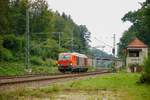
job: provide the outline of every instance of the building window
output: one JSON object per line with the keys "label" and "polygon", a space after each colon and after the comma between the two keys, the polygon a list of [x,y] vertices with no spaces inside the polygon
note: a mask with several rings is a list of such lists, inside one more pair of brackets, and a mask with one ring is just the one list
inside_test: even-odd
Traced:
{"label": "building window", "polygon": [[129,51],[129,57],[139,57],[139,51]]}

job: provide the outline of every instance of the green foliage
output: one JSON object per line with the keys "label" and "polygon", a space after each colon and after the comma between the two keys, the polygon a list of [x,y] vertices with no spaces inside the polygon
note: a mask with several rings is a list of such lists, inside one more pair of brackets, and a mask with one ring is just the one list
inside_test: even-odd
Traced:
{"label": "green foliage", "polygon": [[150,5],[149,7],[150,3],[149,0],[147,0],[143,3],[141,3],[141,5],[142,7],[136,11],[131,12],[131,11],[124,15],[125,16],[121,19],[125,22],[128,21],[132,23],[132,26],[126,31],[124,33],[121,39],[120,38],[119,49],[119,55],[120,57],[124,57],[125,56],[124,54],[126,53],[123,53],[124,49],[132,39],[132,38],[136,37],[143,41],[143,42],[149,46],[150,46],[150,23],[149,25],[150,21]]}
{"label": "green foliage", "polygon": [[51,14],[48,9],[48,3],[44,0],[35,0],[35,1],[31,3],[32,9],[30,9],[34,11],[30,14],[32,15],[31,18],[31,31],[32,33],[36,33],[45,31],[49,26],[50,28],[50,24],[51,18],[50,20]]}
{"label": "green foliage", "polygon": [[8,18],[8,12],[9,8],[8,10],[9,7],[8,6],[9,0],[0,0],[0,19],[1,17],[0,24],[0,34],[5,34],[9,28],[8,29],[9,24],[7,23],[9,23]]}
{"label": "green foliage", "polygon": [[41,56],[43,59],[50,58],[57,59],[58,51],[58,46],[57,42],[53,39],[47,39],[47,40],[42,42],[38,41],[37,40],[35,44],[35,41],[32,42],[31,49],[31,55]]}
{"label": "green foliage", "polygon": [[[60,14],[58,11],[55,12],[48,8],[48,2],[45,0],[34,0],[31,2],[27,2],[27,0],[1,0],[0,3],[0,19],[1,17],[0,24],[0,60],[7,61],[24,61],[25,57],[26,40],[25,36],[26,24],[26,9],[28,4],[30,8],[29,14],[30,24],[30,42],[29,40],[30,48],[30,56],[31,66],[37,65],[44,66],[57,66],[56,62],[54,61],[58,59],[58,55],[60,52],[64,52],[75,51],[81,53],[87,53],[88,49],[89,49],[90,33],[85,25],[78,25],[71,19],[70,15],[66,15],[65,13]],[[74,45],[72,48],[71,42],[72,44],[71,38],[72,40],[72,33],[74,37],[73,43],[74,41]],[[59,48],[59,40],[61,44]],[[61,34],[58,33],[61,32]],[[60,39],[59,37],[60,34]]]}
{"label": "green foliage", "polygon": [[50,59],[46,59],[44,62],[45,67],[46,66],[53,67],[57,67],[57,63],[56,60]]}
{"label": "green foliage", "polygon": [[[24,62],[19,62],[21,61],[16,62],[12,62],[14,61],[10,62],[2,61],[0,63],[0,76],[1,76],[9,75],[7,76],[15,75],[23,75],[28,74],[30,73],[26,72],[25,68],[26,70],[26,68],[24,64]],[[30,63],[30,68],[32,69],[32,73],[29,74],[41,74],[39,73],[43,74],[47,74],[58,73],[58,71],[57,67],[56,67],[51,63],[48,65],[47,66],[44,62],[44,65],[37,65]],[[54,60],[53,63],[55,62]]]}
{"label": "green foliage", "polygon": [[130,42],[132,42],[130,41],[136,37],[136,33],[128,31],[127,31],[125,32],[124,33],[121,39],[120,38],[120,42],[117,44],[119,45],[118,54],[120,57],[125,58],[126,54],[125,56],[125,50]]}
{"label": "green foliage", "polygon": [[144,62],[144,66],[143,64],[144,68],[144,71],[145,73],[150,75],[150,67],[149,69],[150,63],[150,56],[148,56],[148,57]]}
{"label": "green foliage", "polygon": [[22,38],[20,37],[14,37],[16,36],[12,34],[10,35],[5,35],[3,41],[3,47],[13,51],[13,52],[20,51],[23,49],[23,43],[24,45],[23,41],[24,42]]}
{"label": "green foliage", "polygon": [[33,73],[44,74],[49,72],[49,69],[46,67],[47,68],[43,67],[38,67],[36,68],[32,68],[34,69],[33,72]]}
{"label": "green foliage", "polygon": [[51,74],[58,73],[58,68],[51,65],[47,66],[48,65],[42,65],[44,66],[39,65],[37,66],[33,65],[32,68],[32,73],[35,74]]}
{"label": "green foliage", "polygon": [[88,71],[89,72],[98,70],[97,69],[97,68],[92,66],[89,66]]}
{"label": "green foliage", "polygon": [[12,75],[21,75],[25,74],[25,68],[24,64],[20,62],[16,63],[12,62],[8,62],[2,61],[4,62],[0,62],[0,76],[9,75],[9,76]]}
{"label": "green foliage", "polygon": [[31,61],[32,64],[38,65],[42,65],[43,64],[43,60],[39,57],[35,56],[32,56],[30,61]]}
{"label": "green foliage", "polygon": [[56,85],[51,86],[48,88],[41,89],[40,91],[44,93],[49,93],[58,92],[62,89],[61,88],[60,86],[56,84]]}
{"label": "green foliage", "polygon": [[150,54],[144,61],[143,65],[144,67],[144,72],[143,72],[141,77],[140,80],[141,83],[150,83]]}
{"label": "green foliage", "polygon": [[0,49],[3,48],[3,38],[0,34]]}
{"label": "green foliage", "polygon": [[5,48],[0,48],[0,61],[10,61],[14,59],[13,55],[11,51]]}
{"label": "green foliage", "polygon": [[[139,74],[123,73],[118,73],[116,74],[111,74],[103,75],[95,77],[78,80],[72,80],[72,81],[61,84],[53,84],[47,87],[35,89],[23,89],[21,88],[14,91],[4,91],[0,92],[0,99],[2,100],[6,100],[16,98],[23,98],[27,99],[31,98],[32,99],[37,98],[41,99],[49,98],[49,96],[59,97],[59,95],[62,99],[62,96],[60,96],[60,93],[69,96],[75,95],[76,96],[81,95],[81,99],[83,99],[83,96],[89,97],[87,95],[94,96],[92,100],[95,99],[97,99],[97,95],[102,95],[102,97],[98,99],[102,100],[100,99],[103,97],[110,97],[110,99],[112,99],[111,96],[112,97],[118,100],[144,100],[149,100],[150,98],[150,91],[149,93],[150,86],[148,85],[141,85],[136,83],[136,82],[140,76]],[[55,99],[57,98],[52,98]],[[90,100],[92,99],[87,99]]]}
{"label": "green foliage", "polygon": [[[144,1],[146,2],[141,3],[141,5],[142,7],[136,11],[132,12],[131,11],[126,14],[122,19],[124,21],[129,21],[133,24],[132,25],[125,33],[124,31],[124,34],[120,40],[119,47],[119,56],[123,58],[125,58],[125,52],[123,52],[126,47],[128,44],[132,39],[132,38],[137,37],[141,40],[146,44],[149,46],[150,46],[150,4],[149,0]],[[142,83],[147,82],[149,82],[150,84],[150,57],[148,57],[144,62],[144,72],[141,77],[140,80]]]}

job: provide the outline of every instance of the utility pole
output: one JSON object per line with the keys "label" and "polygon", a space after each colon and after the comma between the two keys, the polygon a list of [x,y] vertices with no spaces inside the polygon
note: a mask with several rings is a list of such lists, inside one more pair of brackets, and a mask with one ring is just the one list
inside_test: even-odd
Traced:
{"label": "utility pole", "polygon": [[61,34],[63,34],[63,32],[52,32],[52,34],[56,34],[58,37],[58,46],[60,47],[58,47],[60,51],[61,45]]}
{"label": "utility pole", "polygon": [[104,54],[103,56],[105,46],[100,47],[102,48],[102,52],[103,52],[101,56],[104,58]]}
{"label": "utility pole", "polygon": [[115,58],[115,54],[116,50],[115,48],[116,40],[116,34],[113,34],[113,50],[112,51]]}
{"label": "utility pole", "polygon": [[28,0],[28,3],[26,4],[28,4],[26,10],[26,27],[25,40],[25,44],[26,42],[25,47],[25,60],[26,70],[27,68],[28,70],[30,61],[29,56],[30,55],[29,48],[29,31],[30,33],[29,28],[29,3],[28,5],[29,1]]}
{"label": "utility pole", "polygon": [[72,43],[71,44],[72,50],[71,50],[73,53],[74,49],[74,35],[72,31],[72,38],[71,36]]}
{"label": "utility pole", "polygon": [[61,42],[60,38],[61,40],[61,38],[60,34],[61,36],[61,32],[58,32],[59,36],[59,49],[60,51]]}

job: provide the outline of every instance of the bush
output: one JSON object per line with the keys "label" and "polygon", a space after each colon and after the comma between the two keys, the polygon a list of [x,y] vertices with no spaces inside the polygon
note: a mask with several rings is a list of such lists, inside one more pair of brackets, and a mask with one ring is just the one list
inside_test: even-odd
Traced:
{"label": "bush", "polygon": [[143,64],[144,68],[144,72],[143,72],[141,77],[140,80],[141,83],[150,83],[150,54],[145,60]]}
{"label": "bush", "polygon": [[150,83],[150,75],[148,74],[143,73],[140,78],[140,83]]}
{"label": "bush", "polygon": [[0,61],[5,60],[7,61],[12,60],[14,59],[13,55],[11,51],[5,48],[0,48]]}
{"label": "bush", "polygon": [[13,35],[6,35],[3,39],[3,47],[13,51],[16,52],[17,51],[21,51],[23,48],[24,43],[23,38],[19,37],[16,37],[16,36],[12,34]]}
{"label": "bush", "polygon": [[0,34],[0,48],[4,47],[2,46],[3,42],[3,38]]}
{"label": "bush", "polygon": [[48,74],[49,73],[51,68],[50,67],[42,66],[35,66],[37,67],[32,67],[32,73],[37,74]]}
{"label": "bush", "polygon": [[42,65],[44,63],[42,59],[40,57],[34,56],[32,57],[31,58],[31,63],[37,65]]}
{"label": "bush", "polygon": [[129,68],[131,69],[131,72],[135,72],[134,68],[135,69],[136,67],[136,72],[142,72],[143,71],[143,67],[141,66],[144,66],[136,63],[134,64],[129,64]]}
{"label": "bush", "polygon": [[44,65],[52,67],[57,67],[57,61],[55,60],[50,59],[46,59],[44,62]]}
{"label": "bush", "polygon": [[[53,46],[52,48],[44,46],[39,46],[41,45],[37,46],[31,46],[31,50],[30,54],[32,55],[41,56],[43,60],[44,59],[45,61],[45,59],[50,58],[57,59],[58,55],[58,53],[57,49],[53,49]],[[32,45],[38,45],[34,43],[33,43]]]}
{"label": "bush", "polygon": [[[31,53],[30,51],[31,55],[35,55],[40,56],[44,59],[45,59],[51,56],[51,52],[50,49],[38,46],[36,47],[37,46],[33,47],[32,45],[31,49]],[[38,45],[36,44],[31,44],[34,45]]]}

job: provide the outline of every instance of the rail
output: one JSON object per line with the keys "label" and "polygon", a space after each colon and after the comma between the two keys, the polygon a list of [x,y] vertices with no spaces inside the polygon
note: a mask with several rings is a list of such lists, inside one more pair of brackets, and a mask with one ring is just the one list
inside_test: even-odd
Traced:
{"label": "rail", "polygon": [[15,77],[2,79],[0,81],[0,86],[10,85],[17,84],[27,83],[32,82],[36,82],[49,80],[49,81],[53,80],[64,79],[68,78],[81,77],[93,75],[104,74],[105,73],[109,73],[112,71],[110,70],[98,70],[100,71],[95,71],[91,72],[81,73],[67,74],[62,74],[50,76],[49,75],[45,76],[41,75],[43,76],[38,75],[38,76],[23,77],[23,76],[16,78],[18,77],[14,78]]}

